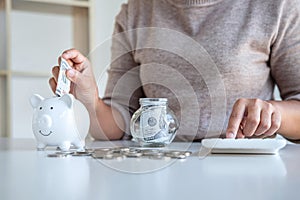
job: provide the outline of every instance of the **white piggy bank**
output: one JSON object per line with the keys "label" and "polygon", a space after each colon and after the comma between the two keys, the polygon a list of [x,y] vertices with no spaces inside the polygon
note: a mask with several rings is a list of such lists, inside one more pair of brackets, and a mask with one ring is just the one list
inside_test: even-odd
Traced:
{"label": "white piggy bank", "polygon": [[39,95],[35,94],[30,98],[30,102],[34,110],[33,116],[32,125],[33,132],[37,141],[37,150],[44,150],[46,146],[57,146],[63,151],[68,151],[73,144],[79,151],[84,150],[85,144],[85,139],[88,133],[89,127],[89,116],[85,106],[78,101],[74,99],[73,95],[69,94],[66,94],[61,97],[44,98]]}

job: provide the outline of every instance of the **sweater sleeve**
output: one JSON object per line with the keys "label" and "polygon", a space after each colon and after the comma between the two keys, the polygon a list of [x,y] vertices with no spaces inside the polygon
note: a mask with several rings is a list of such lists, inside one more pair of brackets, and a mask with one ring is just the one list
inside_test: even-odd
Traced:
{"label": "sweater sleeve", "polygon": [[270,63],[272,76],[277,84],[280,91],[281,98],[284,100],[300,100],[300,0],[293,0],[293,2],[283,1],[284,2],[281,8],[280,15],[278,23],[278,28],[273,45],[272,44]]}
{"label": "sweater sleeve", "polygon": [[123,130],[125,134],[123,138],[124,139],[130,138],[130,120],[132,115],[139,107],[139,98],[143,97],[144,95],[141,85],[139,73],[139,63],[136,63],[133,56],[134,50],[133,46],[130,39],[132,31],[128,30],[128,5],[123,3],[120,13],[116,16],[115,23],[114,32],[112,37],[111,56],[112,54],[110,67],[108,71],[108,80],[105,92],[103,99],[107,105],[111,106],[121,114],[125,123],[125,130]]}

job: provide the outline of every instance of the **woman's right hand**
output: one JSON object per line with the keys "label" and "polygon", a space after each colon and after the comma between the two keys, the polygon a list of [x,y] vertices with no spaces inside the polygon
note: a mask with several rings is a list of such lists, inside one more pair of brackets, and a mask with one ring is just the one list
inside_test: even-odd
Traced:
{"label": "woman's right hand", "polygon": [[[65,51],[64,51],[58,60],[60,64],[61,57],[65,59],[69,64],[72,68],[66,72],[67,77],[71,82],[71,88],[70,93],[74,95],[76,99],[80,101],[89,109],[95,109],[96,103],[98,99],[98,90],[91,65],[88,59],[84,56],[76,49],[70,49]],[[52,69],[53,78],[52,76],[49,80],[49,83],[54,93],[56,89],[59,70],[59,66],[55,66]]]}

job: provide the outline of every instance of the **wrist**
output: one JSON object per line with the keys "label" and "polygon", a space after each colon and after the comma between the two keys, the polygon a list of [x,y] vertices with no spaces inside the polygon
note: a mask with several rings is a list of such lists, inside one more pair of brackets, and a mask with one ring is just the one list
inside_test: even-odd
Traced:
{"label": "wrist", "polygon": [[295,100],[276,101],[272,100],[274,101],[267,101],[269,102],[273,105],[278,112],[280,112],[281,118],[281,123],[280,127],[277,132],[279,133],[286,138],[292,139],[293,140],[297,139],[297,141],[300,137],[299,135],[300,128],[300,124],[297,123],[300,119],[298,112],[298,110],[300,107],[299,103]]}
{"label": "wrist", "polygon": [[281,110],[281,106],[280,105],[282,101],[271,100],[267,100],[269,101],[265,101],[271,104],[274,108],[276,110],[280,112],[281,113],[282,113]]}
{"label": "wrist", "polygon": [[95,113],[97,109],[100,99],[101,100],[98,95],[98,94],[97,90],[96,93],[95,91],[93,97],[88,98],[88,100],[87,100],[83,102],[82,102],[85,106],[89,113]]}

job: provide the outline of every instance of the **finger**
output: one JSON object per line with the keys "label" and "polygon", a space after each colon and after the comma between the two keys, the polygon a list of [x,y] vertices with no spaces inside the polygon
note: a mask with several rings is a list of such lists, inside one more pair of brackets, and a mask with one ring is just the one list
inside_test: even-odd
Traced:
{"label": "finger", "polygon": [[238,134],[239,127],[243,119],[247,102],[247,100],[245,99],[240,99],[238,100],[237,100],[233,107],[232,112],[229,119],[228,126],[226,132],[226,137],[229,138],[236,138],[237,132]]}
{"label": "finger", "polygon": [[76,85],[80,85],[78,86],[82,85],[82,75],[79,71],[72,69],[68,70],[67,69],[66,74],[68,79]]}
{"label": "finger", "polygon": [[237,133],[237,134],[236,138],[241,139],[245,138],[245,136],[242,131],[242,129],[239,129]]}
{"label": "finger", "polygon": [[61,61],[61,56],[59,56],[58,59],[58,65],[60,65]]}
{"label": "finger", "polygon": [[246,119],[245,114],[247,113],[244,113],[244,116],[240,124],[239,129],[239,131],[240,129],[242,133],[243,131],[246,123]]}
{"label": "finger", "polygon": [[53,92],[54,94],[56,89],[57,83],[54,78],[55,77],[51,77],[49,80],[49,84],[51,88],[51,89]]}
{"label": "finger", "polygon": [[71,49],[64,51],[62,55],[63,58],[67,60],[71,60],[73,63],[78,64],[84,63],[86,61],[86,57],[81,54],[78,50],[74,49]]}
{"label": "finger", "polygon": [[241,139],[245,138],[245,134],[244,136],[243,131],[246,121],[246,119],[244,115],[242,122],[240,124],[238,132],[236,138]]}
{"label": "finger", "polygon": [[265,132],[264,133],[265,136],[270,136],[276,133],[276,131],[280,128],[281,124],[281,114],[278,112],[274,112],[271,117],[271,127]]}
{"label": "finger", "polygon": [[253,135],[250,137],[248,138],[255,139],[259,139],[267,137],[263,135],[265,134],[263,134],[258,136],[257,135]]}
{"label": "finger", "polygon": [[246,124],[245,124],[243,132],[246,137],[251,137],[255,132],[260,122],[261,109],[259,105],[259,102],[255,101],[257,102],[255,102],[248,106],[247,111],[248,109],[248,113],[246,119]]}
{"label": "finger", "polygon": [[[79,65],[74,63],[70,60],[66,60],[65,58],[65,60],[69,65],[69,66],[74,68],[76,65]],[[61,65],[61,60],[62,56],[61,55],[58,59],[59,65]]]}
{"label": "finger", "polygon": [[84,79],[84,75],[80,72],[74,69],[69,69],[71,70],[67,70],[66,73],[67,77],[72,83],[71,82],[70,93],[72,93],[75,97],[75,98],[77,97],[75,89],[75,87],[82,88],[89,88],[90,86],[89,82],[85,80]]}
{"label": "finger", "polygon": [[72,69],[68,70],[67,69],[66,74],[67,78],[73,82],[76,83],[77,77],[78,75],[76,70]]}
{"label": "finger", "polygon": [[267,106],[268,108],[263,109],[261,112],[260,121],[258,126],[254,134],[254,135],[258,136],[263,134],[270,129],[271,125],[271,121],[272,113],[271,108],[268,107],[270,106]]}
{"label": "finger", "polygon": [[53,77],[57,83],[59,72],[59,66],[56,66],[52,68],[52,73]]}

